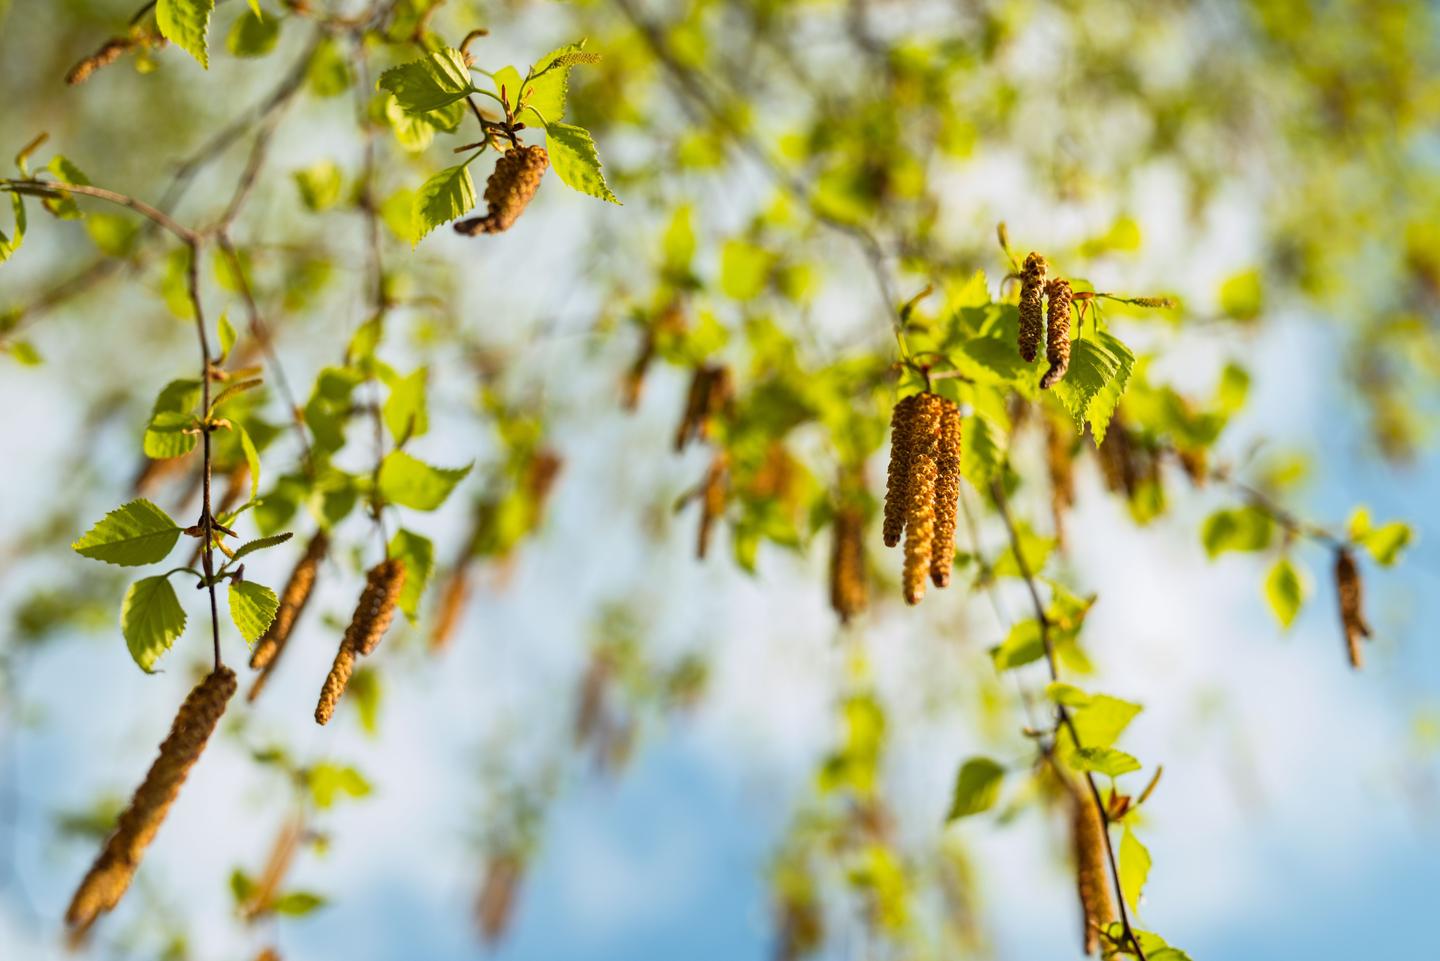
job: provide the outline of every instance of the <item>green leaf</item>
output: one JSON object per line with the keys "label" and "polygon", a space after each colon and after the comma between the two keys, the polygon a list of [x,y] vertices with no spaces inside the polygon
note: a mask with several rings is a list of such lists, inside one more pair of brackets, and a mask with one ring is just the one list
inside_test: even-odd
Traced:
{"label": "green leaf", "polygon": [[415,234],[412,243],[417,244],[421,239],[440,225],[464,215],[475,206],[477,196],[467,163],[446,168],[426,181],[415,196],[413,215]]}
{"label": "green leaf", "polygon": [[963,477],[978,491],[988,496],[991,482],[999,476],[1005,460],[1002,432],[992,424],[990,420],[977,414],[972,414],[964,419],[962,426],[962,438],[960,468]]}
{"label": "green leaf", "polygon": [[411,623],[417,621],[420,601],[434,566],[434,544],[424,536],[402,528],[393,537],[389,546],[389,556],[400,560],[405,568],[406,574],[398,605]]}
{"label": "green leaf", "polygon": [[237,549],[227,562],[227,566],[252,553],[273,547],[290,540],[293,535],[290,531],[278,534],[262,537],[247,542]]}
{"label": "green leaf", "polygon": [[192,55],[204,68],[208,69],[207,33],[215,0],[158,0],[155,9],[156,22],[162,35]]}
{"label": "green leaf", "polygon": [[229,320],[227,313],[221,313],[218,322],[218,337],[221,353],[221,362],[228,358],[238,338],[236,330]]}
{"label": "green leaf", "polygon": [[328,904],[326,899],[312,892],[300,891],[286,893],[275,900],[272,909],[276,914],[295,917],[304,916]]}
{"label": "green leaf", "polygon": [[964,762],[957,775],[951,805],[945,820],[951,821],[989,810],[996,803],[1006,770],[995,761],[984,757],[974,757]]}
{"label": "green leaf", "polygon": [[1077,703],[1074,699],[1065,702],[1071,709],[1071,717],[1081,744],[1088,748],[1102,749],[1112,746],[1130,723],[1143,710],[1139,704],[1103,694],[1086,695],[1081,692],[1083,703]]}
{"label": "green leaf", "polygon": [[232,55],[245,58],[262,57],[270,53],[276,46],[280,31],[280,20],[274,17],[264,18],[257,3],[252,0],[251,9],[237,18],[226,35],[226,48]]}
{"label": "green leaf", "polygon": [[138,225],[134,219],[125,215],[96,210],[85,217],[85,228],[92,241],[101,252],[113,257],[123,257],[129,254],[138,231]]}
{"label": "green leaf", "polygon": [[197,407],[201,398],[201,384],[195,380],[180,379],[172,381],[162,388],[152,408],[152,414],[143,439],[143,451],[153,459],[166,459],[181,456],[193,450],[199,441],[196,433],[184,433],[185,429],[195,426]]}
{"label": "green leaf", "polygon": [[[1018,521],[1015,526],[1016,539],[1020,547],[1021,555],[1018,559],[1013,547],[1007,547],[996,560],[993,567],[993,573],[998,576],[1022,577],[1026,573],[1034,575],[1042,571],[1056,545],[1056,540],[1039,534],[1025,521]],[[1020,560],[1024,560],[1024,566],[1022,571]]]}
{"label": "green leaf", "polygon": [[[63,155],[57,154],[46,165],[59,182],[66,184],[90,185],[91,181],[76,165]],[[67,193],[56,196],[49,196],[42,199],[43,206],[52,214],[60,219],[81,219],[84,215],[77,206],[72,195]]]}
{"label": "green leaf", "polygon": [[413,246],[417,244],[420,237],[415,211],[417,191],[407,188],[402,188],[393,193],[382,202],[380,208],[381,219],[389,230],[398,238],[409,243]]}
{"label": "green leaf", "polygon": [[1016,622],[1012,627],[1005,641],[990,651],[993,662],[997,670],[1002,671],[1013,669],[1041,659],[1045,653],[1038,622],[1032,618]]}
{"label": "green leaf", "polygon": [[423,114],[462,100],[475,91],[463,54],[451,47],[428,54],[424,58],[394,67],[381,74],[377,87],[390,91],[405,112],[411,114]]}
{"label": "green leaf", "polygon": [[1202,525],[1201,539],[1208,556],[1212,559],[1227,551],[1258,551],[1268,547],[1272,540],[1274,524],[1269,516],[1255,507],[1248,506],[1236,509],[1222,509],[1209,516]]}
{"label": "green leaf", "polygon": [[1129,348],[1108,333],[1101,330],[1092,337],[1076,340],[1071,344],[1071,360],[1067,376],[1051,389],[1074,420],[1078,430],[1089,424],[1097,446],[1103,442],[1106,430],[1133,371],[1135,359]]}
{"label": "green leaf", "polygon": [[1259,270],[1252,268],[1230,276],[1220,286],[1218,296],[1221,310],[1226,316],[1242,321],[1251,321],[1258,318],[1263,308],[1264,296],[1262,277]]}
{"label": "green leaf", "polygon": [[1413,538],[1412,528],[1405,523],[1396,521],[1369,530],[1357,538],[1359,545],[1369,552],[1376,562],[1383,566],[1390,566],[1394,564],[1405,547],[1409,545]]}
{"label": "green leaf", "polygon": [[427,369],[422,366],[403,378],[393,374],[385,379],[390,392],[382,408],[382,415],[387,427],[397,443],[405,438],[421,436],[428,431],[426,392]]}
{"label": "green leaf", "polygon": [[138,566],[163,560],[174,546],[183,530],[165,512],[148,500],[137,499],[110,512],[83,536],[72,544],[72,549],[83,556],[120,566]]}
{"label": "green leaf", "polygon": [[1086,747],[1072,753],[1067,760],[1073,768],[1079,771],[1090,771],[1114,778],[1134,771],[1140,770],[1141,766],[1138,760],[1128,753],[1112,748]]}
{"label": "green leaf", "polygon": [[378,720],[382,689],[378,672],[368,667],[362,667],[353,674],[346,692],[346,700],[355,705],[362,729],[368,734],[373,736],[378,733]]}
{"label": "green leaf", "polygon": [[321,809],[329,809],[340,795],[361,798],[369,795],[373,789],[361,773],[353,767],[326,762],[322,762],[306,770],[306,784],[317,807]]}
{"label": "green leaf", "polygon": [[552,122],[546,126],[548,153],[556,173],[565,184],[580,192],[619,205],[619,201],[605,182],[598,153],[588,131],[579,126]]}
{"label": "green leaf", "polygon": [[1267,574],[1264,584],[1264,595],[1271,609],[1282,628],[1288,629],[1293,623],[1303,600],[1303,586],[1298,572],[1287,557],[1280,557]]}
{"label": "green leaf", "polygon": [[332,160],[324,160],[293,172],[293,177],[301,196],[302,201],[308,210],[318,212],[327,209],[335,204],[341,196],[343,180],[340,168]]}
{"label": "green leaf", "polygon": [[278,596],[269,588],[253,582],[232,580],[228,593],[231,618],[248,644],[252,644],[262,636],[274,618],[279,605]]}
{"label": "green leaf", "polygon": [[720,285],[722,292],[728,297],[741,302],[751,300],[764,291],[776,259],[773,253],[746,240],[737,238],[726,241],[721,250]]}
{"label": "green leaf", "polygon": [[129,588],[122,603],[121,612],[122,632],[134,662],[147,673],[152,673],[155,664],[183,632],[186,624],[186,615],[166,575],[140,579]]}
{"label": "green leaf", "polygon": [[323,99],[338,96],[350,88],[353,78],[347,51],[336,39],[326,36],[318,45],[311,59],[306,75],[306,87],[312,95]]}
{"label": "green leaf", "polygon": [[469,472],[472,465],[454,469],[440,468],[429,465],[402,451],[392,451],[382,462],[379,473],[379,490],[385,500],[400,506],[425,511],[434,510],[441,506],[454,488]]}
{"label": "green leaf", "polygon": [[564,120],[568,87],[568,75],[570,68],[578,64],[599,62],[599,54],[582,53],[585,40],[558,49],[535,62],[530,72],[533,78],[524,88],[519,99],[522,105],[517,118],[529,123],[544,125]]}
{"label": "green leaf", "polygon": [[1118,854],[1118,867],[1120,886],[1126,902],[1132,911],[1138,912],[1140,899],[1151,867],[1151,858],[1147,849],[1127,826],[1121,837]]}
{"label": "green leaf", "polygon": [[255,881],[241,869],[237,868],[232,871],[229,881],[232,896],[237,905],[243,905],[250,900],[255,891]]}
{"label": "green leaf", "polygon": [[24,366],[31,367],[43,365],[44,359],[37,349],[29,341],[12,339],[4,343],[2,349],[6,352],[18,363]]}

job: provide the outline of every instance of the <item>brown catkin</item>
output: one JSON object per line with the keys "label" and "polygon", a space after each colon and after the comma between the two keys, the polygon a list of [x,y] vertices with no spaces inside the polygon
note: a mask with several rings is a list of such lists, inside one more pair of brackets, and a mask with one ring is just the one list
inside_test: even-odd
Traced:
{"label": "brown catkin", "polygon": [[938,442],[937,471],[934,501],[935,520],[934,543],[931,551],[930,576],[933,584],[939,589],[948,586],[954,561],[954,545],[960,489],[960,473],[962,420],[958,405],[947,399],[939,397],[940,423]]}
{"label": "brown catkin", "polygon": [[1064,515],[1074,502],[1073,453],[1073,434],[1055,418],[1049,417],[1045,419],[1046,440],[1046,463],[1051,495],[1051,509],[1056,541],[1063,547],[1065,540]]}
{"label": "brown catkin", "polygon": [[488,206],[486,216],[456,222],[455,231],[467,235],[499,233],[511,227],[523,212],[536,192],[548,165],[548,153],[541,146],[511,147],[496,163],[494,170],[488,180],[484,194]]}
{"label": "brown catkin", "polygon": [[190,692],[177,714],[156,758],[100,853],[73,896],[65,917],[73,937],[78,943],[101,913],[114,909],[126,891],[141,860],[213,732],[238,684],[233,670],[219,666]]}
{"label": "brown catkin", "polygon": [[66,84],[77,85],[85,82],[96,71],[115,62],[123,53],[135,46],[135,41],[127,37],[114,37],[109,40],[94,53],[75,64],[65,76]]}
{"label": "brown catkin", "polygon": [[902,582],[905,601],[912,605],[919,603],[925,592],[925,582],[930,570],[936,530],[936,496],[941,427],[944,399],[928,392],[921,394],[911,433],[910,474],[906,499],[904,559]]}
{"label": "brown catkin", "polygon": [[315,719],[318,724],[325,725],[330,721],[338,704],[346,689],[353,672],[356,654],[347,641],[342,641],[322,688],[315,712]]}
{"label": "brown catkin", "polygon": [[892,411],[891,426],[891,446],[882,527],[883,541],[888,548],[898,545],[905,526],[907,495],[912,464],[913,433],[916,413],[921,402],[918,395],[912,395],[897,402]]}
{"label": "brown catkin", "polygon": [[1071,812],[1073,848],[1076,866],[1078,896],[1083,916],[1083,943],[1086,955],[1094,955],[1099,948],[1100,932],[1116,918],[1116,910],[1108,880],[1104,822],[1084,785],[1071,785]]}
{"label": "brown catkin", "polygon": [[263,681],[282,652],[294,627],[311,596],[320,564],[328,550],[329,540],[325,530],[320,530],[310,539],[305,552],[292,571],[282,592],[276,614],[270,625],[257,643],[249,663],[251,668],[264,671],[247,696],[252,700],[257,696]]}
{"label": "brown catkin", "polygon": [[1363,584],[1351,550],[1343,548],[1337,551],[1334,575],[1337,589],[1340,616],[1345,637],[1350,665],[1357,670],[1363,667],[1362,640],[1371,636],[1371,630],[1363,614]]}
{"label": "brown catkin", "polygon": [[239,908],[244,919],[252,921],[273,911],[282,884],[289,870],[304,834],[304,824],[297,815],[287,819],[281,827],[273,843],[265,864],[249,895]]}
{"label": "brown catkin", "polygon": [[864,611],[868,603],[868,596],[865,573],[863,537],[864,533],[864,518],[861,509],[853,504],[847,504],[837,510],[834,522],[830,574],[830,600],[832,608],[844,624]]}
{"label": "brown catkin", "polygon": [[518,852],[506,851],[492,856],[486,865],[485,876],[476,903],[476,919],[485,943],[492,945],[498,942],[504,935],[510,923],[520,882],[523,876],[524,862]]}
{"label": "brown catkin", "polygon": [[1032,252],[1026,256],[1022,269],[1018,311],[1019,323],[1018,345],[1020,355],[1028,364],[1036,359],[1044,325],[1043,300],[1046,283],[1047,265],[1045,259],[1038,253]]}
{"label": "brown catkin", "polygon": [[1049,282],[1047,289],[1048,298],[1047,317],[1047,359],[1050,365],[1040,382],[1041,389],[1049,389],[1065,377],[1070,359],[1070,311],[1072,300],[1072,292],[1069,282],[1059,277]]}
{"label": "brown catkin", "polygon": [[281,961],[281,957],[273,947],[266,947],[256,956],[255,961]]}
{"label": "brown catkin", "polygon": [[709,404],[709,393],[713,385],[713,371],[707,367],[698,367],[693,371],[687,394],[686,403],[675,435],[674,449],[681,452],[691,439],[697,436]]}
{"label": "brown catkin", "polygon": [[344,643],[352,647],[356,653],[367,656],[375,650],[393,620],[397,603],[405,580],[405,566],[398,558],[390,558],[374,566],[367,574],[367,581],[344,637]]}
{"label": "brown catkin", "polygon": [[714,523],[724,511],[727,492],[728,468],[726,455],[718,452],[707,469],[702,485],[701,495],[702,507],[697,539],[697,557],[702,560],[706,557]]}

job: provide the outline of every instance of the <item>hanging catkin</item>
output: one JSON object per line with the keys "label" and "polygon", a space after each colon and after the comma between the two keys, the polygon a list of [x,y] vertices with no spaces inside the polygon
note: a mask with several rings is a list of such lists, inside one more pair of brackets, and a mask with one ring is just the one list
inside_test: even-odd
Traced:
{"label": "hanging catkin", "polygon": [[214,731],[238,683],[233,670],[219,666],[190,692],[177,714],[156,758],[100,853],[74,895],[65,916],[74,940],[80,941],[100,914],[114,908],[124,895],[143,856],[165,818],[180,789]]}
{"label": "hanging catkin", "polygon": [[299,816],[292,816],[283,823],[273,843],[265,864],[249,895],[240,906],[240,913],[248,922],[273,912],[281,888],[304,834],[304,824]]}
{"label": "hanging catkin", "polygon": [[483,940],[490,945],[497,943],[504,935],[512,918],[517,891],[523,875],[524,863],[520,854],[514,851],[504,851],[493,855],[487,861],[484,880],[476,901],[476,918]]}
{"label": "hanging catkin", "polygon": [[682,418],[677,428],[674,443],[674,447],[677,452],[682,450],[691,439],[697,436],[709,404],[709,393],[713,385],[713,371],[707,367],[697,367],[692,374]]}
{"label": "hanging catkin", "polygon": [[1052,519],[1057,542],[1062,548],[1065,543],[1065,532],[1064,515],[1074,503],[1073,452],[1072,444],[1074,435],[1054,417],[1047,417],[1044,422],[1046,434],[1046,465],[1050,486]]}
{"label": "hanging catkin", "polygon": [[367,574],[367,581],[344,637],[344,642],[361,655],[370,655],[378,645],[393,620],[397,602],[405,580],[405,566],[398,558],[390,558],[374,566]]}
{"label": "hanging catkin", "polygon": [[1019,323],[1018,345],[1020,355],[1028,364],[1036,359],[1044,325],[1043,296],[1045,292],[1047,268],[1046,260],[1038,253],[1032,252],[1026,256],[1022,269],[1018,311]]}
{"label": "hanging catkin", "polygon": [[315,712],[315,721],[323,726],[329,722],[348,684],[354,668],[355,652],[347,641],[342,641],[322,688]]}
{"label": "hanging catkin", "polygon": [[1069,282],[1061,278],[1056,278],[1047,285],[1048,304],[1047,311],[1047,359],[1050,365],[1040,382],[1041,389],[1049,389],[1065,377],[1070,360],[1070,311],[1072,300],[1072,292]]}
{"label": "hanging catkin", "polygon": [[320,564],[328,549],[328,536],[324,530],[319,530],[311,539],[304,554],[293,569],[282,593],[276,614],[269,627],[257,643],[249,662],[251,667],[260,671],[247,695],[248,700],[253,701],[257,698],[285,647],[296,623],[311,596]]}
{"label": "hanging catkin", "polygon": [[1083,917],[1083,942],[1086,955],[1094,955],[1099,948],[1100,932],[1115,919],[1116,911],[1108,881],[1106,866],[1105,827],[1098,810],[1083,784],[1070,786],[1073,849],[1076,865],[1078,895]]}
{"label": "hanging catkin", "polygon": [[960,488],[960,470],[962,419],[957,404],[945,398],[937,398],[940,412],[940,421],[938,441],[937,472],[934,501],[935,521],[934,544],[931,551],[930,576],[933,584],[939,589],[948,586],[954,561],[954,544]]}
{"label": "hanging catkin", "polygon": [[723,452],[716,454],[708,468],[702,484],[701,495],[702,506],[697,538],[697,557],[702,560],[706,557],[714,523],[724,511],[728,476],[727,459]]}
{"label": "hanging catkin", "polygon": [[455,222],[456,232],[468,235],[499,233],[510,228],[523,212],[536,192],[548,165],[548,155],[545,149],[539,146],[512,147],[498,160],[486,186],[484,197],[488,204],[486,216]]}
{"label": "hanging catkin", "polygon": [[930,572],[936,527],[936,493],[943,399],[931,393],[920,394],[911,434],[909,481],[906,499],[904,561],[902,580],[905,600],[910,605],[918,604],[925,594],[925,580]]}
{"label": "hanging catkin", "polygon": [[830,599],[832,608],[844,624],[865,610],[868,603],[864,564],[864,520],[862,510],[856,504],[845,504],[838,509],[834,520],[830,575]]}
{"label": "hanging catkin", "polygon": [[1362,640],[1371,636],[1371,630],[1363,614],[1363,585],[1352,554],[1348,548],[1341,548],[1336,552],[1335,575],[1341,621],[1346,641],[1349,660],[1352,667],[1358,670],[1363,666]]}
{"label": "hanging catkin", "polygon": [[887,548],[898,545],[905,526],[907,498],[912,462],[911,452],[916,413],[920,403],[919,395],[912,395],[897,402],[892,411],[891,428],[892,432],[882,530],[883,540]]}

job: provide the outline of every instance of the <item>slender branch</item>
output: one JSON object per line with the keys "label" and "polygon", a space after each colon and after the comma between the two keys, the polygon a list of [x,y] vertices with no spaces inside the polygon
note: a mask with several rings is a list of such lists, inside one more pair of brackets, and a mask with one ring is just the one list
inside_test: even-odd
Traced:
{"label": "slender branch", "polygon": [[203,550],[201,558],[210,605],[215,669],[222,666],[219,623],[213,556],[215,520],[212,515],[212,440],[213,426],[210,421],[211,377],[211,355],[202,306],[198,268],[203,242],[197,237],[190,242],[190,260],[187,273],[188,289],[194,315],[201,357],[200,375],[202,388],[202,506],[200,522]]}
{"label": "slender branch", "polygon": [[[997,481],[991,484],[992,498],[1005,527],[1018,568],[1027,588],[1038,625],[1046,662],[1052,683],[1059,680],[1058,666],[1051,629],[1052,625],[1039,592],[1035,577],[1025,560],[1017,528],[1010,513],[1002,484]],[[1130,924],[1114,846],[1109,831],[1111,820],[1109,812],[1092,772],[1086,771],[1084,777],[1093,803],[1104,827],[1102,833],[1124,939],[1128,942],[1140,961],[1146,961],[1146,955]],[[1055,706],[1059,724],[1069,735],[1077,751],[1084,749],[1067,706],[1057,702]],[[1047,758],[1054,764],[1053,750],[1047,752]]]}
{"label": "slender branch", "polygon": [[74,194],[96,198],[133,210],[174,235],[183,242],[193,246],[199,234],[177,222],[163,211],[133,197],[111,190],[91,185],[68,184],[30,179],[0,179],[0,190],[26,195],[52,197]]}

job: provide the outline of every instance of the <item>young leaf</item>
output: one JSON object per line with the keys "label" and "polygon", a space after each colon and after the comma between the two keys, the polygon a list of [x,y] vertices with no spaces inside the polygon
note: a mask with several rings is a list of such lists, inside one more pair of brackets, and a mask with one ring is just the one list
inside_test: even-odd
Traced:
{"label": "young leaf", "polygon": [[1303,587],[1298,572],[1287,557],[1281,557],[1271,568],[1264,582],[1264,591],[1267,602],[1282,628],[1288,629],[1292,624],[1303,601]]}
{"label": "young leaf", "polygon": [[426,181],[415,196],[413,214],[415,230],[414,244],[440,225],[464,215],[475,206],[477,197],[467,163],[446,168]]}
{"label": "young leaf", "polygon": [[371,785],[359,771],[352,767],[326,762],[322,762],[309,769],[306,773],[306,783],[316,806],[321,809],[327,809],[332,806],[337,797],[342,794],[357,798],[368,796],[372,790]]}
{"label": "young leaf", "polygon": [[1140,899],[1151,867],[1150,853],[1127,826],[1122,835],[1118,853],[1118,865],[1120,885],[1125,900],[1132,911],[1138,911]]}
{"label": "young leaf", "polygon": [[0,263],[7,261],[22,245],[27,225],[25,208],[21,196],[17,193],[12,193],[10,197],[15,223],[13,240],[7,237],[4,233],[0,231]]}
{"label": "young leaf", "polygon": [[1272,538],[1274,524],[1268,515],[1256,508],[1249,506],[1237,509],[1222,509],[1210,515],[1202,525],[1201,539],[1208,556],[1212,559],[1227,551],[1257,551],[1268,547]]}
{"label": "young leaf", "polygon": [[273,905],[273,911],[278,914],[288,916],[299,917],[304,916],[326,905],[326,899],[312,892],[294,891],[282,895],[276,899]]}
{"label": "young leaf", "polygon": [[427,511],[439,508],[454,488],[470,471],[471,465],[454,469],[439,468],[427,464],[402,451],[392,451],[382,462],[379,473],[379,490],[385,500],[400,506]]}
{"label": "young leaf", "polygon": [[434,560],[434,545],[428,538],[402,528],[393,537],[389,546],[389,556],[399,559],[405,567],[406,575],[398,602],[398,606],[410,622],[414,623],[418,617],[419,604],[433,568]]}
{"label": "young leaf", "polygon": [[264,18],[257,3],[252,1],[251,10],[243,14],[234,21],[226,37],[226,49],[234,56],[247,58],[262,57],[270,53],[276,46],[280,30],[280,20],[275,17]]}
{"label": "young leaf", "polygon": [[989,651],[996,670],[1002,671],[1013,669],[1038,660],[1044,656],[1044,647],[1040,634],[1038,622],[1032,618],[1016,622],[1012,627],[1005,641]]}
{"label": "young leaf", "polygon": [[1101,331],[1092,336],[1072,342],[1069,372],[1053,389],[1057,398],[1072,416],[1079,430],[1089,423],[1097,446],[1103,442],[1108,424],[1124,391],[1134,367],[1135,356],[1123,343],[1106,332]]}
{"label": "young leaf", "polygon": [[183,632],[186,624],[186,616],[173,588],[165,576],[154,576],[139,580],[130,587],[122,603],[121,614],[122,633],[135,663],[147,673],[151,673],[155,664]]}
{"label": "young leaf", "polygon": [[1086,747],[1075,752],[1069,759],[1070,765],[1079,771],[1090,771],[1114,778],[1140,769],[1141,765],[1137,759],[1125,752],[1112,748]]}
{"label": "young leaf", "polygon": [[411,114],[423,114],[462,100],[475,91],[463,54],[451,47],[428,54],[424,58],[394,67],[381,74],[377,87],[390,91],[405,112]]}
{"label": "young leaf", "polygon": [[977,414],[965,418],[962,424],[962,438],[960,468],[962,476],[978,491],[988,495],[991,482],[998,477],[1004,463],[1003,434],[988,419]]}
{"label": "young leaf", "polygon": [[278,598],[270,588],[252,582],[232,580],[228,592],[231,618],[237,628],[249,644],[253,644],[268,628],[279,606]]}
{"label": "young leaf", "polygon": [[403,378],[394,374],[384,378],[389,388],[389,394],[382,408],[382,415],[387,427],[398,443],[402,438],[421,436],[428,431],[428,421],[426,399],[426,383],[428,371],[422,366]]}
{"label": "young leaf", "polygon": [[334,205],[340,198],[343,184],[341,170],[333,161],[324,160],[293,172],[293,177],[301,196],[302,201],[308,210],[316,212],[322,211]]}
{"label": "young leaf", "polygon": [[951,805],[945,820],[950,821],[989,810],[996,803],[1005,772],[1002,766],[989,758],[977,757],[967,760],[958,772]]}
{"label": "young leaf", "polygon": [[218,322],[218,339],[221,352],[221,362],[228,358],[238,338],[237,332],[225,313],[221,313]]}
{"label": "young leaf", "polygon": [[599,54],[583,53],[584,40],[557,49],[536,62],[531,69],[532,80],[526,85],[520,96],[521,108],[516,118],[534,124],[543,125],[563,120],[565,112],[569,69],[578,64],[599,62]]}
{"label": "young leaf", "polygon": [[548,153],[557,175],[568,186],[580,192],[619,205],[619,201],[605,182],[598,153],[590,135],[583,127],[553,122],[546,126]]}
{"label": "young leaf", "polygon": [[137,566],[162,561],[174,546],[182,530],[165,512],[148,500],[137,499],[110,512],[83,536],[72,544],[72,549],[83,556],[120,566]]}
{"label": "young leaf", "polygon": [[1383,566],[1392,566],[1412,539],[1413,532],[1410,526],[1402,522],[1396,521],[1373,528],[1367,529],[1364,534],[1357,537],[1358,544],[1369,552],[1376,562]]}
{"label": "young leaf", "polygon": [[194,425],[196,408],[201,397],[201,386],[198,381],[181,379],[169,382],[161,391],[152,408],[152,415],[143,439],[143,448],[146,455],[153,459],[173,458],[189,453],[198,443],[196,434],[183,432]]}
{"label": "young leaf", "polygon": [[207,32],[215,0],[158,0],[155,9],[156,22],[162,35],[192,55],[204,68],[208,69]]}
{"label": "young leaf", "polygon": [[1088,748],[1106,748],[1111,747],[1129,724],[1142,710],[1140,705],[1104,694],[1087,695],[1084,703],[1072,708],[1072,719],[1081,744]]}
{"label": "young leaf", "polygon": [[247,465],[250,487],[249,501],[254,501],[257,496],[260,483],[261,463],[258,450],[248,431],[237,424],[235,427]]}

